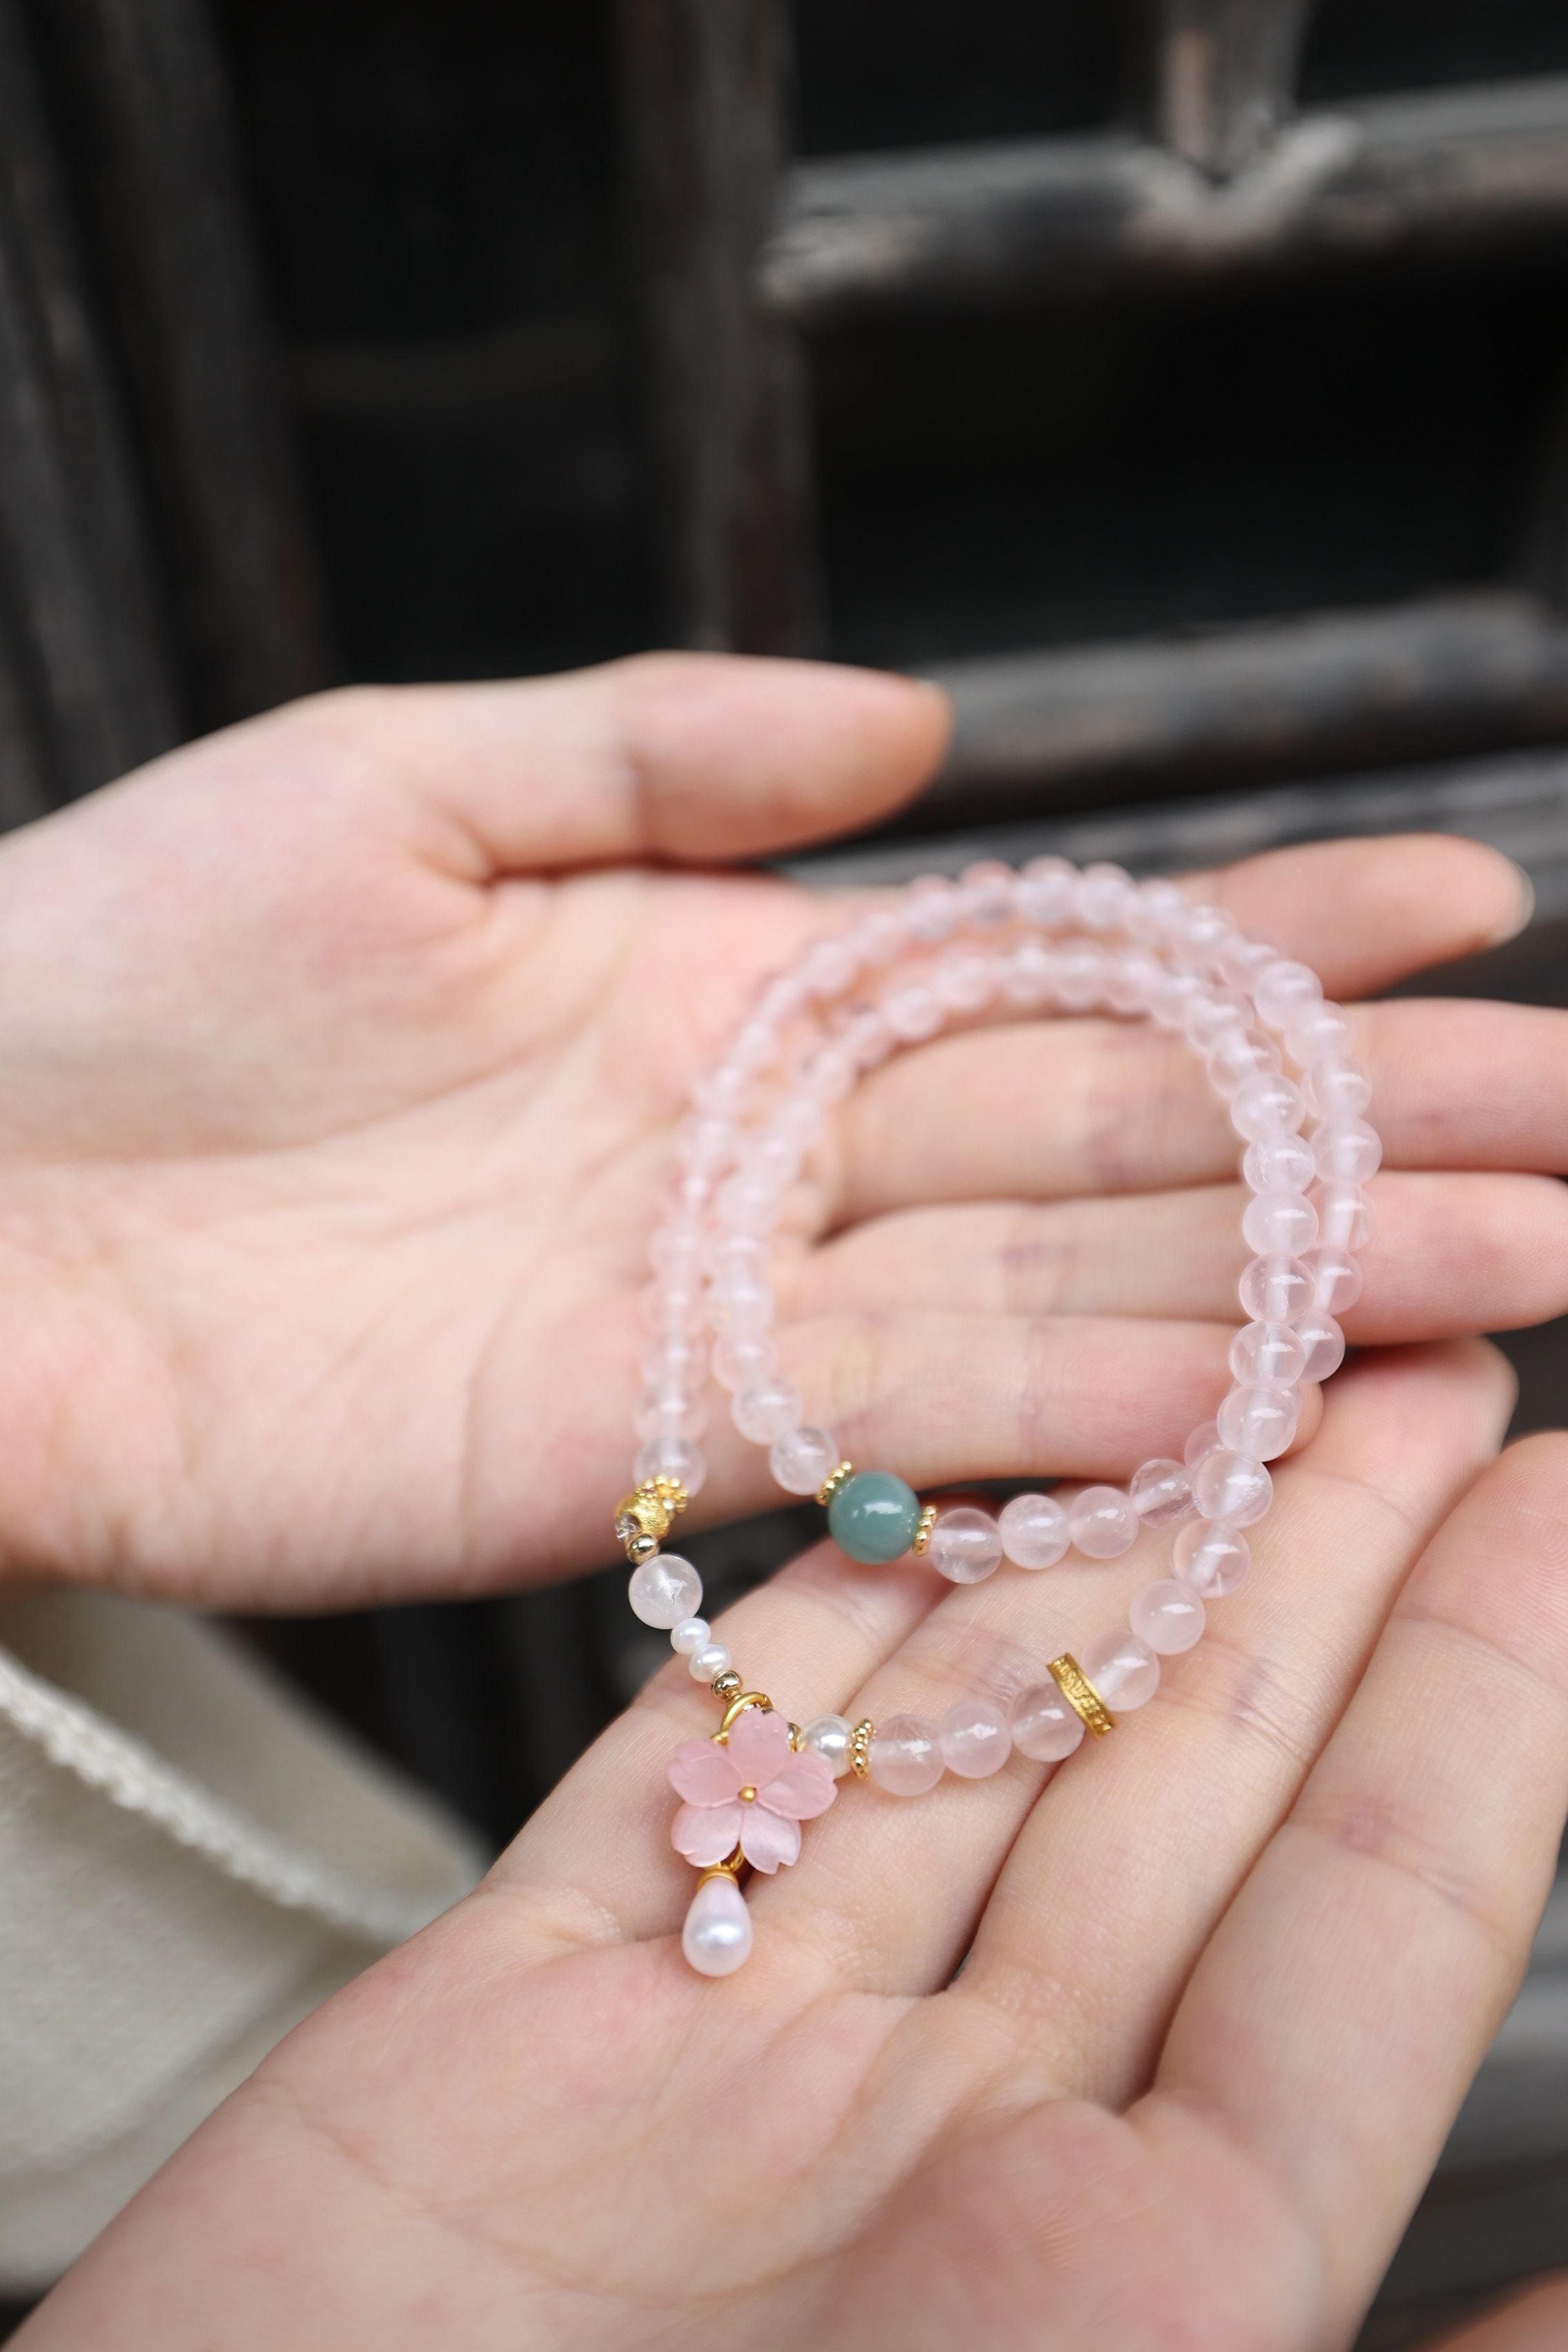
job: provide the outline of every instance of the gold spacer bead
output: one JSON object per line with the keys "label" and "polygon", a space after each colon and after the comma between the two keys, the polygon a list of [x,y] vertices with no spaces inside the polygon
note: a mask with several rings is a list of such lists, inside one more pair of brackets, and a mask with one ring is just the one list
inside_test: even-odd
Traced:
{"label": "gold spacer bead", "polygon": [[928,1504],[921,1507],[915,1535],[910,1547],[913,1552],[923,1555],[928,1549],[932,1529],[939,1515],[939,1507],[934,1504]]}
{"label": "gold spacer bead", "polygon": [[678,1514],[685,1512],[690,1498],[680,1482],[666,1475],[660,1475],[646,1484],[643,1491],[651,1491],[656,1499],[664,1505],[669,1513]]}
{"label": "gold spacer bead", "polygon": [[743,1686],[742,1678],[738,1672],[729,1669],[715,1676],[710,1685],[712,1695],[726,1706],[740,1694]]}
{"label": "gold spacer bead", "polygon": [[853,1475],[854,1465],[846,1458],[840,1461],[818,1490],[816,1498],[819,1505],[826,1507],[847,1480]]}
{"label": "gold spacer bead", "polygon": [[871,1718],[864,1718],[855,1726],[851,1734],[849,1748],[849,1769],[858,1780],[865,1780],[869,1775],[868,1751],[876,1727]]}
{"label": "gold spacer bead", "polygon": [[728,1878],[732,1885],[737,1882],[740,1871],[743,1864],[743,1853],[738,1843],[732,1853],[722,1861],[706,1868],[700,1873],[697,1884],[699,1888],[712,1879],[720,1877]]}
{"label": "gold spacer bead", "polygon": [[805,1734],[802,1727],[792,1721],[788,1727],[791,1751],[801,1752],[805,1746]]}
{"label": "gold spacer bead", "polygon": [[1094,1686],[1070,1654],[1064,1654],[1049,1663],[1048,1670],[1066,1697],[1095,1738],[1103,1737],[1115,1727],[1115,1720]]}
{"label": "gold spacer bead", "polygon": [[626,1558],[634,1567],[656,1556],[660,1549],[658,1538],[650,1534],[639,1533],[627,1538],[626,1544]]}

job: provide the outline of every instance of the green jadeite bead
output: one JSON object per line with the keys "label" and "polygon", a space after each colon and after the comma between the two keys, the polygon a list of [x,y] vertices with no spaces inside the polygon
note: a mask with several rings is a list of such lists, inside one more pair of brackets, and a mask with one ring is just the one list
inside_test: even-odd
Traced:
{"label": "green jadeite bead", "polygon": [[833,1496],[827,1512],[830,1535],[849,1557],[866,1564],[886,1564],[908,1552],[918,1529],[921,1507],[918,1496],[905,1482],[890,1473],[873,1471],[852,1475]]}

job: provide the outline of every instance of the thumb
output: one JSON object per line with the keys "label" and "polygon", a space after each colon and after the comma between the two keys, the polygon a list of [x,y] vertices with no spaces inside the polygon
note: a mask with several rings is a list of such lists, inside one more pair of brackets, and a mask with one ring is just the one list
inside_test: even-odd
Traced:
{"label": "thumb", "polygon": [[366,728],[385,734],[385,758],[468,835],[492,874],[649,857],[701,863],[755,856],[858,829],[899,807],[936,771],[950,736],[951,707],[937,688],[895,676],[821,663],[709,654],[658,654],[551,678],[505,683],[386,689],[356,697]]}

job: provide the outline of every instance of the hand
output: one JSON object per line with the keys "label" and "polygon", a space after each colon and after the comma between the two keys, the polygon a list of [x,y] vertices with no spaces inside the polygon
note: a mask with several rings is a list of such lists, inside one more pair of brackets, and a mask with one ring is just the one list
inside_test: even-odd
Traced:
{"label": "hand", "polygon": [[[1142,1711],[1050,1775],[1016,1755],[997,1776],[903,1802],[852,1782],[805,1833],[798,1864],[750,1887],[756,1948],[738,1976],[715,1983],[687,1969],[676,1937],[694,1879],[670,1851],[665,1764],[679,1740],[714,1728],[715,1708],[673,1660],[545,1804],[479,1892],[305,2022],[143,2191],[20,2333],[17,2352],[616,2352],[862,2346],[902,2351],[1159,2352],[1170,2346],[1321,2352],[1348,2344],[1517,1980],[1552,1872],[1568,1786],[1568,1443],[1531,1439],[1484,1470],[1509,1413],[1512,1383],[1492,1350],[1474,1342],[1364,1356],[1331,1386],[1315,1442],[1280,1469],[1255,1570]],[[731,1611],[719,1628],[748,1675],[791,1713],[940,1710],[969,1688],[1004,1696],[1114,1616],[1154,1558],[943,1588],[925,1567],[858,1570],[823,1547]],[[1468,2352],[1521,2352],[1551,2340],[1498,2326]]]}
{"label": "hand", "polygon": [[[645,1251],[689,1080],[738,1018],[755,980],[826,919],[821,900],[781,879],[700,868],[865,823],[905,797],[940,756],[945,709],[931,690],[850,671],[708,657],[643,660],[552,682],[328,696],[200,743],[0,845],[0,1563],[231,1607],[339,1606],[401,1592],[489,1590],[602,1562],[630,1465]],[[1118,1476],[1180,1443],[1219,1396],[1241,1249],[1234,1138],[1185,1051],[1143,1026],[1069,1021],[952,1038],[870,1079],[841,1118],[783,1265],[785,1366],[855,1457],[931,1485],[992,1472]],[[1566,1016],[1496,1005],[1395,1003],[1360,1016],[1390,1167],[1352,1338],[1392,1342],[1536,1320],[1568,1306],[1568,1202],[1532,1171],[1568,1165]],[[1517,871],[1473,845],[1409,839],[1258,858],[1212,881],[1219,897],[1320,966],[1331,992],[1357,994],[1515,929],[1525,912]],[[774,1498],[764,1460],[715,1413],[698,1517],[734,1516]]]}

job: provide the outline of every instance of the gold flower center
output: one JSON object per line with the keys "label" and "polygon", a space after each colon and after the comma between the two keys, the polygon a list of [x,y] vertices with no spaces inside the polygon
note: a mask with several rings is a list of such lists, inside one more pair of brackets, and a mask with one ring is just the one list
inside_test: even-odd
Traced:
{"label": "gold flower center", "polygon": [[758,1791],[754,1786],[747,1785],[742,1787],[738,1792],[740,1801],[743,1802],[751,1802],[756,1800]]}

